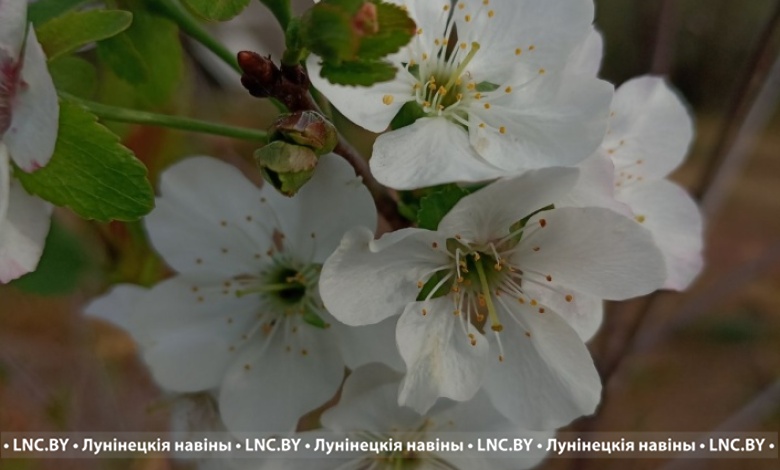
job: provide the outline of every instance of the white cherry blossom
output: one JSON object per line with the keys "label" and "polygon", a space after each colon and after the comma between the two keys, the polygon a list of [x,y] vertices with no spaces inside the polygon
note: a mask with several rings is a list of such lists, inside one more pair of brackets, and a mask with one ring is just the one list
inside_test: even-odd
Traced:
{"label": "white cherry blossom", "polygon": [[405,103],[415,103],[424,115],[411,125],[380,135],[376,142],[370,162],[372,171],[382,184],[399,189],[410,189],[450,182],[470,182],[488,180],[536,168],[576,165],[596,149],[604,134],[612,86],[589,75],[582,75],[566,68],[569,57],[588,37],[593,17],[593,0],[463,0],[453,4],[448,0],[410,1],[392,0],[406,9],[419,28],[410,44],[388,58],[400,69],[395,79],[363,89],[332,84],[320,76],[319,58],[311,56],[307,64],[313,84],[349,119],[372,132],[383,132]]}
{"label": "white cherry blossom", "polygon": [[626,82],[617,90],[612,107],[609,130],[599,150],[581,164],[583,176],[568,200],[569,205],[599,205],[633,215],[635,219],[650,231],[664,255],[667,269],[667,278],[663,287],[676,290],[685,290],[700,272],[703,266],[703,220],[697,205],[684,189],[665,178],[682,163],[693,138],[693,124],[685,105],[663,78],[648,76],[642,76]]}
{"label": "white cherry blossom", "polygon": [[166,390],[183,393],[217,389],[221,417],[230,432],[291,432],[302,415],[324,403],[336,393],[342,380],[345,366],[355,367],[375,356],[389,357],[396,353],[389,340],[368,342],[362,337],[374,337],[393,324],[374,326],[372,330],[350,329],[338,325],[321,305],[317,285],[321,263],[331,253],[349,226],[376,224],[376,212],[370,195],[347,163],[333,154],[322,156],[312,180],[293,198],[285,198],[270,188],[258,189],[236,169],[213,158],[191,157],[163,172],[157,206],[145,221],[153,246],[178,274],[146,291],[130,286],[120,286],[91,305],[86,311],[126,328],[140,345],[140,350],[156,381]]}
{"label": "white cherry blossom", "polygon": [[56,91],[46,65],[46,58],[32,28],[27,29],[26,15],[27,3],[20,1],[2,1],[0,5],[0,283],[6,283],[34,270],[37,266],[50,225],[51,207],[43,201],[29,195],[13,177],[12,161],[23,171],[31,172],[47,164],[53,153],[57,136],[59,112]]}
{"label": "white cherry blossom", "polygon": [[543,459],[546,453],[535,446],[527,451],[510,456],[505,453],[481,451],[464,445],[462,450],[435,449],[428,451],[406,452],[407,444],[468,441],[474,437],[485,438],[508,438],[512,442],[520,436],[543,443],[554,434],[550,432],[531,432],[514,424],[496,410],[485,393],[481,392],[467,402],[440,401],[429,413],[422,415],[397,403],[397,392],[403,375],[380,364],[367,364],[355,370],[346,381],[338,404],[324,412],[321,419],[323,429],[312,432],[299,434],[298,437],[311,441],[313,437],[322,437],[328,442],[343,442],[346,438],[353,442],[365,442],[392,443],[400,446],[404,451],[363,452],[357,451],[335,453],[324,458],[308,459],[267,459],[263,465],[250,467],[257,470],[315,470],[360,469],[391,470],[400,468],[482,470],[498,469],[515,470],[533,467]]}
{"label": "white cherry blossom", "polygon": [[604,208],[558,208],[536,212],[565,197],[576,183],[576,169],[554,168],[532,171],[515,178],[500,180],[458,202],[434,231],[411,228],[391,233],[376,241],[368,228],[349,231],[334,254],[325,262],[319,288],[326,307],[338,319],[349,325],[367,325],[399,314],[396,341],[406,366],[406,375],[399,393],[399,402],[424,414],[440,396],[460,401],[471,399],[482,386],[499,411],[515,422],[530,429],[552,429],[584,414],[592,413],[599,402],[601,383],[582,339],[590,336],[601,321],[601,299],[621,300],[648,293],[660,287],[664,277],[663,258],[648,231],[629,218]]}

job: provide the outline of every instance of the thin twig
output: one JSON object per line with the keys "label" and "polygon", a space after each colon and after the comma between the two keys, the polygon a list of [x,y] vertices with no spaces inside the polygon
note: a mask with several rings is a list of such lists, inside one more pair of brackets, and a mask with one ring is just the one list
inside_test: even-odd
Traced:
{"label": "thin twig", "polygon": [[716,178],[735,140],[740,128],[746,117],[751,103],[755,102],[754,98],[758,93],[758,89],[764,84],[777,55],[776,48],[777,41],[775,37],[780,31],[780,2],[778,2],[771,16],[767,21],[758,39],[758,46],[748,62],[740,78],[739,83],[723,122],[722,127],[718,134],[720,136],[696,189],[695,195],[701,199]]}

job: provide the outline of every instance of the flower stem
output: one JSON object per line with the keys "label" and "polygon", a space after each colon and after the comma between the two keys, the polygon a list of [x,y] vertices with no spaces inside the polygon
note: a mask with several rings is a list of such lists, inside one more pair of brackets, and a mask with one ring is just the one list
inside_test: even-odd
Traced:
{"label": "flower stem", "polygon": [[253,129],[236,127],[188,118],[154,113],[107,105],[82,99],[66,93],[60,92],[61,98],[78,104],[100,118],[109,121],[131,123],[162,127],[207,134],[217,135],[245,140],[266,142],[268,138],[267,132]]}
{"label": "flower stem", "polygon": [[150,2],[159,12],[166,16],[171,20],[178,24],[182,31],[210,50],[218,57],[237,72],[242,73],[234,54],[218,41],[212,37],[196,18],[193,17],[181,4],[178,0],[158,0],[155,2]]}

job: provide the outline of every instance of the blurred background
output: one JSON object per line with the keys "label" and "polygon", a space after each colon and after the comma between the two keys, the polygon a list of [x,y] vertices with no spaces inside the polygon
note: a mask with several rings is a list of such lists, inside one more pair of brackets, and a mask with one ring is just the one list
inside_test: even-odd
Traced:
{"label": "blurred background", "polygon": [[[605,381],[605,396],[596,416],[575,421],[566,431],[655,431],[659,432],[772,431],[780,430],[780,123],[777,111],[780,88],[780,3],[776,0],[597,0],[596,26],[603,32],[606,46],[602,77],[618,85],[629,78],[648,73],[668,76],[688,102],[696,120],[697,136],[686,162],[672,177],[701,201],[706,218],[706,269],[687,292],[658,294],[626,303],[610,305],[605,325],[589,346]],[[0,429],[7,431],[155,431],[167,429],[167,405],[137,357],[133,342],[120,329],[82,316],[83,305],[115,282],[153,283],[167,272],[145,243],[141,224],[94,224],[59,210],[39,272],[0,288]],[[272,107],[243,93],[237,77],[196,45],[184,39],[177,85],[162,91],[153,104],[138,97],[106,69],[100,71],[94,92],[100,101],[181,114],[250,127],[265,128],[273,115]],[[148,166],[153,179],[172,161],[194,152],[211,154],[251,169],[252,144],[138,126],[111,126]],[[213,25],[214,33],[234,51],[247,49],[280,57],[282,32],[258,1],[230,24]],[[628,468],[777,469],[777,460],[638,461],[583,459],[547,460],[539,469],[609,469]],[[1,469],[173,469],[173,463],[162,458],[133,461],[0,461]],[[368,156],[373,136],[336,119],[356,146]]]}

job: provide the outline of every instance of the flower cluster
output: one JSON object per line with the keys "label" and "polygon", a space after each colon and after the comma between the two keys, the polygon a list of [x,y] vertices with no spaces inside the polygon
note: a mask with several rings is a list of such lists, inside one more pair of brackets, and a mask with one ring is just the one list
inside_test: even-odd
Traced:
{"label": "flower cluster", "polygon": [[46,65],[46,58],[32,28],[28,29],[26,18],[27,2],[0,2],[0,283],[5,283],[34,270],[37,266],[49,228],[51,208],[47,203],[28,194],[13,176],[14,168],[27,172],[32,172],[46,165],[53,154],[57,138],[59,107],[56,91]]}
{"label": "flower cluster", "polygon": [[[235,168],[209,157],[192,157],[164,172],[156,208],[145,221],[152,245],[177,274],[147,290],[123,284],[89,306],[86,312],[118,324],[131,333],[159,386],[177,394],[213,394],[221,421],[230,432],[292,433],[303,415],[324,406],[320,421],[323,430],[340,435],[398,436],[418,440],[442,432],[539,432],[545,435],[581,416],[593,413],[600,401],[601,381],[585,344],[601,326],[604,300],[625,300],[663,288],[684,289],[701,270],[702,220],[692,199],[665,178],[682,160],[692,139],[692,125],[686,109],[662,78],[641,77],[617,89],[596,77],[601,58],[601,37],[593,28],[592,0],[391,0],[405,9],[418,26],[412,42],[387,58],[399,68],[396,78],[361,90],[332,84],[320,76],[320,58],[311,54],[306,62],[311,83],[346,117],[378,135],[369,164],[379,182],[399,191],[453,184],[465,195],[448,206],[434,229],[411,227],[376,236],[377,218],[371,195],[347,163],[332,153],[319,157],[312,179],[292,199],[253,185]],[[461,455],[391,455],[356,457],[339,468],[400,468],[411,458],[430,458],[435,467],[474,468],[475,460]],[[511,462],[511,468],[532,466],[537,461]]]}

